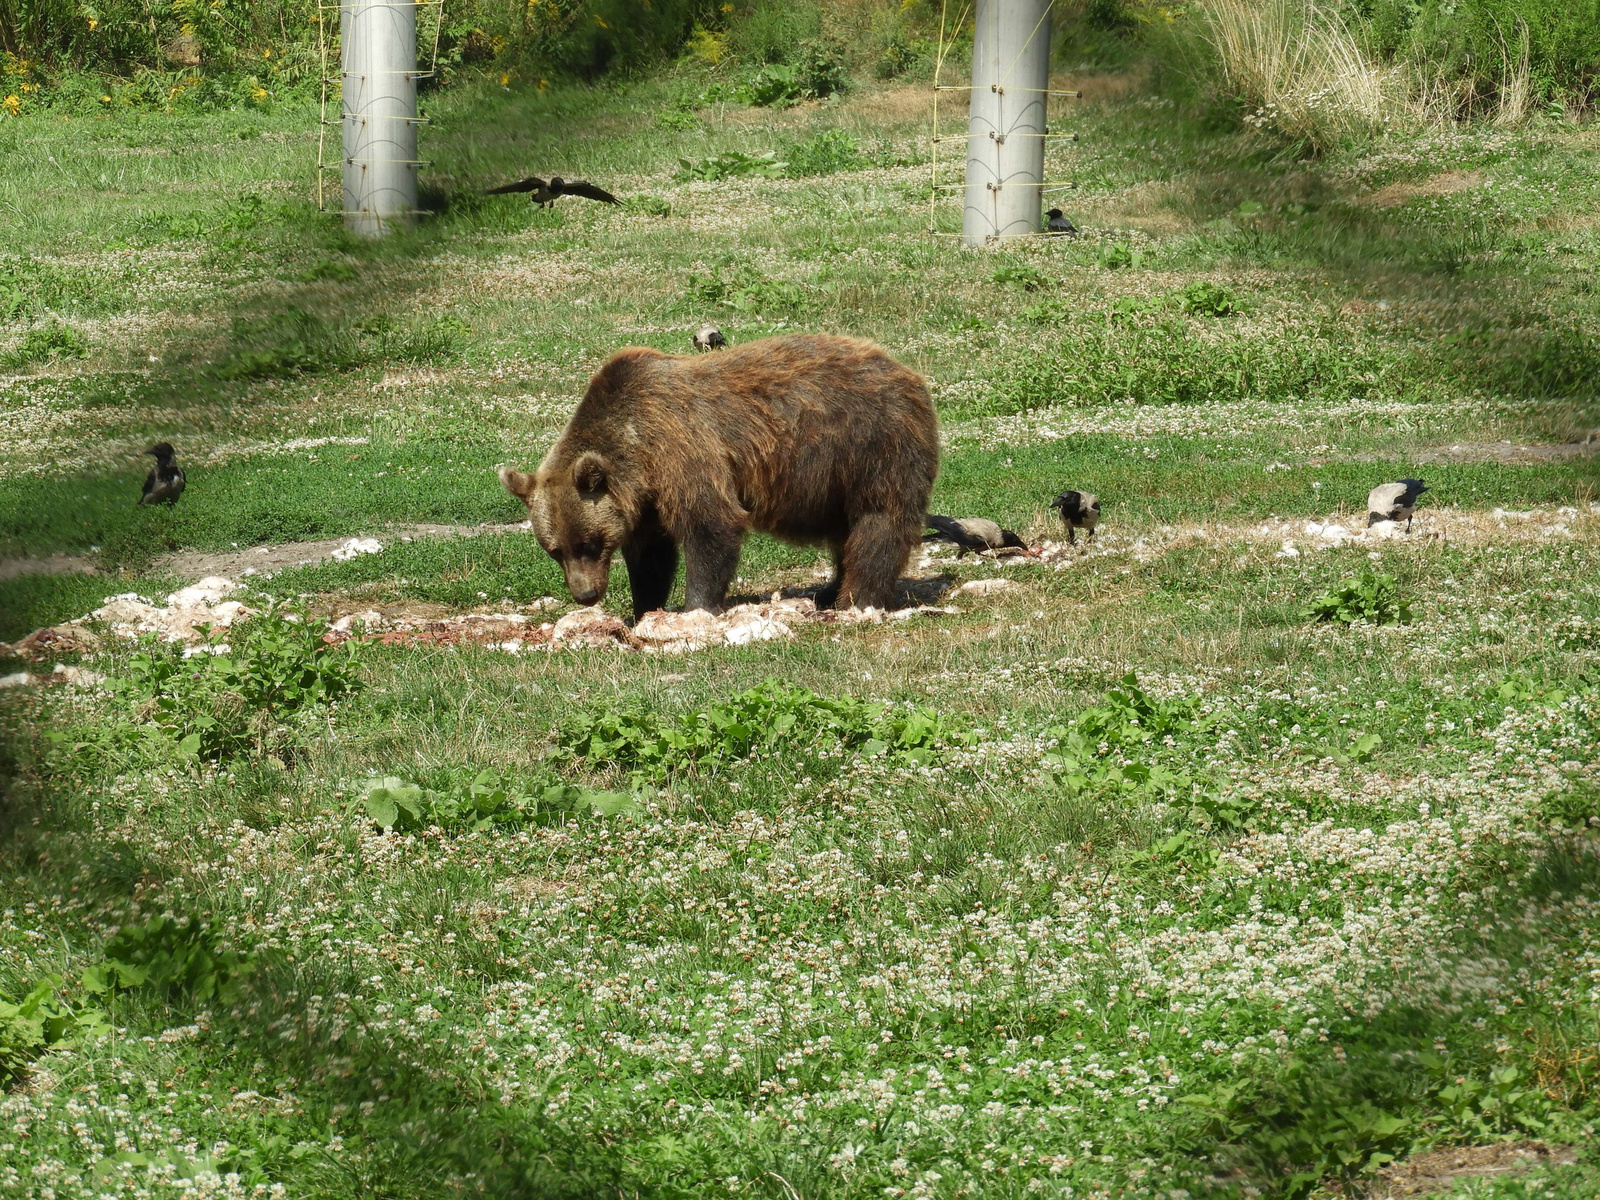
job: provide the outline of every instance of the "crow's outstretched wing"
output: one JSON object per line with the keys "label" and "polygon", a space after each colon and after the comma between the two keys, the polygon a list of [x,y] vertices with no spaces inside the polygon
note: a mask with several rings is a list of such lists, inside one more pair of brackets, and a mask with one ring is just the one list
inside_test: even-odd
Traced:
{"label": "crow's outstretched wing", "polygon": [[616,204],[621,203],[612,194],[587,181],[564,181],[562,188],[562,193],[587,198],[605,203]]}
{"label": "crow's outstretched wing", "polygon": [[492,195],[533,192],[542,190],[548,187],[547,181],[538,177],[529,177],[519,181],[488,190],[485,194]]}

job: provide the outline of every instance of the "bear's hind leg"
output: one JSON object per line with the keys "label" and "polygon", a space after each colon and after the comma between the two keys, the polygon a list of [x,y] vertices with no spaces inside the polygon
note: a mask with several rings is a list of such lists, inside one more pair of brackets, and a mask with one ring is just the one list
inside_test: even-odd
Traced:
{"label": "bear's hind leg", "polygon": [[678,563],[677,545],[667,536],[662,534],[655,537],[639,540],[624,547],[623,556],[628,570],[634,607],[634,620],[639,620],[644,614],[664,607],[673,585]]}
{"label": "bear's hind leg", "polygon": [[832,549],[834,569],[831,579],[815,594],[814,603],[818,610],[835,608],[843,583],[844,567],[843,548],[842,544],[835,544]]}
{"label": "bear's hind leg", "polygon": [[853,525],[843,547],[843,576],[837,604],[848,607],[886,609],[892,604],[895,588],[912,546],[919,540],[922,527],[920,517],[907,520],[884,513],[869,513],[859,517]]}
{"label": "bear's hind leg", "polygon": [[683,542],[685,565],[685,611],[703,610],[715,613],[722,612],[728,589],[736,574],[743,534],[742,530],[703,526],[694,530]]}

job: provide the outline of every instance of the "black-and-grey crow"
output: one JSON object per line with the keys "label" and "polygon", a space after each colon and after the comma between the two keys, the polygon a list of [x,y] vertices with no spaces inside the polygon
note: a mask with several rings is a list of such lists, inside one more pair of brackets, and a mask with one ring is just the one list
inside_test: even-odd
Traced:
{"label": "black-and-grey crow", "polygon": [[186,487],[185,473],[175,464],[173,447],[168,443],[162,441],[144,452],[156,458],[156,466],[149,473],[143,485],[140,506],[164,502],[170,505],[175,503]]}
{"label": "black-and-grey crow", "polygon": [[1066,489],[1051,502],[1051,507],[1059,510],[1062,518],[1068,529],[1069,544],[1075,544],[1076,532],[1080,527],[1086,530],[1091,541],[1101,513],[1100,502],[1095,494]]}
{"label": "black-and-grey crow", "polygon": [[692,336],[693,347],[698,351],[707,351],[724,347],[728,344],[723,334],[716,326],[707,324],[700,327]]}
{"label": "black-and-grey crow", "polygon": [[937,514],[928,514],[926,524],[937,531],[924,537],[924,541],[948,540],[958,546],[958,558],[970,551],[977,552],[990,551],[999,552],[1007,550],[1028,551],[1026,543],[1013,531],[1003,529],[994,521],[982,518],[957,519]]}
{"label": "black-and-grey crow", "polygon": [[530,193],[533,201],[542,207],[550,205],[559,197],[567,195],[585,198],[611,204],[621,203],[614,196],[594,184],[584,181],[567,181],[556,175],[547,181],[538,177],[531,177],[487,191],[487,195]]}
{"label": "black-and-grey crow", "polygon": [[1383,521],[1406,521],[1406,531],[1410,531],[1414,510],[1421,495],[1429,490],[1422,479],[1407,478],[1395,482],[1381,485],[1372,489],[1368,496],[1369,527]]}
{"label": "black-and-grey crow", "polygon": [[1063,213],[1059,208],[1053,208],[1048,211],[1046,228],[1049,234],[1055,236],[1075,236],[1080,232],[1077,228]]}

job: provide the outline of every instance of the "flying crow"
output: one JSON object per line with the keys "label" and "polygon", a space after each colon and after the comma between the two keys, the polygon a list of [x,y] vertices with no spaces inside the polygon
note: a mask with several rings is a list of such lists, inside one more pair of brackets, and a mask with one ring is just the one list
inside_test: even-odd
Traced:
{"label": "flying crow", "polygon": [[1069,544],[1075,544],[1076,531],[1080,528],[1086,529],[1091,541],[1100,516],[1100,503],[1096,494],[1067,490],[1059,494],[1051,503],[1051,507],[1058,509],[1068,529]]}
{"label": "flying crow", "polygon": [[1047,232],[1053,236],[1076,236],[1080,232],[1077,228],[1063,213],[1059,208],[1051,208],[1047,214]]}
{"label": "flying crow", "polygon": [[1406,521],[1406,532],[1410,531],[1414,509],[1422,493],[1429,490],[1421,479],[1407,478],[1396,482],[1381,485],[1370,491],[1368,499],[1369,527],[1383,521]]}
{"label": "flying crow", "polygon": [[144,452],[156,458],[156,467],[149,472],[143,485],[140,506],[163,502],[174,505],[186,487],[185,473],[174,463],[174,449],[169,443],[161,442]]}
{"label": "flying crow", "polygon": [[490,190],[485,194],[492,195],[519,193],[531,193],[532,200],[542,207],[550,205],[558,198],[565,195],[577,196],[611,204],[621,203],[614,196],[594,184],[584,181],[568,181],[556,176],[547,181],[538,177],[531,177]]}
{"label": "flying crow", "polygon": [[727,345],[725,337],[717,327],[708,324],[700,327],[692,336],[693,347],[698,351],[706,351],[721,348]]}
{"label": "flying crow", "polygon": [[957,519],[936,514],[928,514],[927,525],[938,531],[924,536],[924,541],[948,540],[958,546],[958,559],[970,550],[974,552],[1015,550],[1028,551],[1026,543],[1013,531],[1003,529],[994,521],[982,518]]}

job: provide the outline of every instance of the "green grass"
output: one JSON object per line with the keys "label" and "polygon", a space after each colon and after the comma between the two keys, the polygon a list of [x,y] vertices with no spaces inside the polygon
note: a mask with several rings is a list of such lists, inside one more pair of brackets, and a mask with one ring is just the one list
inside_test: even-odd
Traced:
{"label": "green grass", "polygon": [[[521,520],[493,467],[536,462],[603,356],[628,342],[686,351],[688,329],[714,319],[735,342],[798,328],[871,336],[931,378],[948,442],[933,507],[1060,539],[1046,504],[1064,486],[1097,491],[1106,511],[1091,553],[1055,564],[938,563],[927,574],[1013,578],[1019,587],[902,624],[803,626],[794,639],[680,655],[364,646],[349,694],[315,696],[314,637],[230,632],[225,664],[117,644],[87,664],[130,685],[0,691],[0,1004],[0,1070],[28,1087],[5,1094],[0,1190],[78,1196],[210,1169],[298,1197],[553,1196],[1330,1196],[1413,1151],[1531,1136],[1581,1147],[1578,1165],[1458,1187],[1461,1196],[1588,1198],[1597,1168],[1583,1130],[1596,1119],[1590,834],[1600,717],[1600,544],[1596,460],[1562,453],[1502,460],[1489,442],[1563,443],[1595,428],[1592,149],[1565,128],[1463,128],[1302,162],[1196,124],[1136,90],[1053,117],[1082,136],[1054,162],[1086,237],[973,255],[926,231],[926,116],[910,91],[779,111],[679,104],[711,83],[698,69],[610,88],[462,86],[430,97],[428,221],[381,245],[357,245],[312,212],[310,111],[0,121],[0,202],[17,215],[0,271],[1,354],[50,313],[85,335],[87,357],[40,360],[0,383],[0,555],[94,552],[105,573],[0,582],[0,638],[89,611],[108,593],[172,591],[167,554],[379,532],[383,554],[275,572],[254,594],[328,613],[408,600],[466,611],[565,596],[558,568],[524,532],[400,541],[385,528]],[[1430,482],[1415,537],[1318,549],[1306,521],[1359,516],[1371,485],[1411,474]],[[1408,625],[1312,624],[1302,609],[1371,567],[1414,612]],[[557,169],[666,205],[533,207],[482,188]],[[735,590],[751,595],[814,582],[819,553],[752,537]],[[678,160],[766,154],[834,174],[685,183]],[[150,443],[177,444],[190,487],[172,510],[135,506]],[[376,824],[361,798],[375,777],[419,788],[418,818]],[[484,770],[521,801],[479,830],[460,806]],[[559,799],[625,791],[647,812],[609,817],[526,801],[553,786]],[[1480,171],[1466,190],[1374,193]],[[605,604],[629,609],[620,569]]]}

